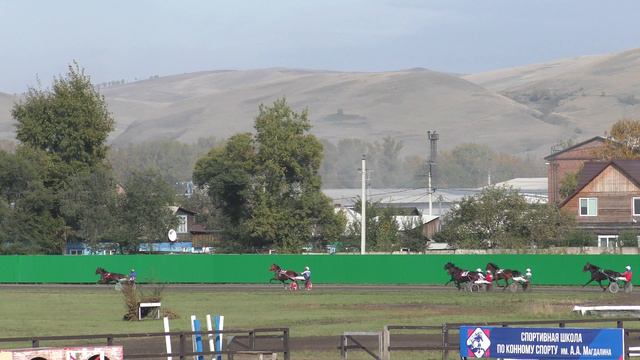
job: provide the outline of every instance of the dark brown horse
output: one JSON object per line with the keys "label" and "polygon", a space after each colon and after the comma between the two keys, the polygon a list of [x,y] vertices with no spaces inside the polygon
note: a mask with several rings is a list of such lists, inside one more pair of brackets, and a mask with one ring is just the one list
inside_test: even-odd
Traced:
{"label": "dark brown horse", "polygon": [[280,281],[286,289],[287,281],[297,284],[295,277],[300,276],[298,272],[291,270],[284,270],[276,264],[272,264],[269,270],[274,273],[274,277],[270,281],[271,284],[274,281]]}
{"label": "dark brown horse", "polygon": [[[500,269],[496,264],[489,262],[486,266],[486,270],[490,270],[493,275],[493,281],[495,281],[497,286],[502,287],[504,291],[509,285],[509,281],[514,277],[518,277],[522,274],[517,270],[507,269]],[[506,285],[501,286],[498,280],[504,280]]]}
{"label": "dark brown horse", "polygon": [[594,281],[598,282],[599,286],[601,287],[603,291],[607,291],[607,287],[602,284],[602,280],[608,280],[609,283],[617,281],[614,279],[623,275],[618,272],[611,270],[607,269],[603,270],[599,267],[588,262],[587,262],[583,268],[583,273],[588,271],[591,273],[591,277],[589,281],[584,284],[583,287]]}
{"label": "dark brown horse", "polygon": [[102,284],[117,283],[122,279],[127,279],[127,276],[123,274],[110,272],[106,271],[104,268],[98,267],[95,273],[100,275],[100,280],[99,278],[98,283]]}
{"label": "dark brown horse", "polygon": [[461,284],[468,283],[472,283],[479,279],[477,271],[468,271],[460,268],[456,266],[453,263],[449,262],[443,267],[448,273],[451,277],[451,279],[445,283],[445,287],[448,284],[453,281],[459,291],[461,288]]}

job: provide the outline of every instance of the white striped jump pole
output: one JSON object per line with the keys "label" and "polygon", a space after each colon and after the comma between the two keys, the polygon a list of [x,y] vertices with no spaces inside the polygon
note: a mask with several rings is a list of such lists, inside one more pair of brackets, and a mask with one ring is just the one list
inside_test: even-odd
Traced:
{"label": "white striped jump pole", "polygon": [[[212,352],[216,351],[214,345],[213,328],[211,316],[210,314],[207,314],[206,317],[207,324],[209,349]],[[215,356],[211,357],[215,359]]]}
{"label": "white striped jump pole", "polygon": [[[170,335],[165,335],[166,350],[167,354],[172,352]],[[163,318],[164,326],[164,330],[166,334],[170,333],[169,320],[168,316]],[[167,356],[167,360],[172,360],[172,356]]]}

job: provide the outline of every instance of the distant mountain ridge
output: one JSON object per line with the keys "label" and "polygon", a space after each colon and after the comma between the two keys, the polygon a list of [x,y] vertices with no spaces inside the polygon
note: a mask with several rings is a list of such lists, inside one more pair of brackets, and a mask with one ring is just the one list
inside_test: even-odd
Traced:
{"label": "distant mountain ridge", "polygon": [[[451,75],[419,68],[400,71],[371,73],[312,70],[278,69],[209,71],[156,78],[101,89],[117,122],[116,130],[109,139],[112,144],[118,146],[161,138],[192,142],[203,137],[225,138],[238,132],[251,131],[260,102],[267,104],[284,95],[296,111],[308,108],[313,126],[312,132],[319,137],[335,141],[346,138],[374,141],[389,135],[405,143],[405,153],[427,153],[426,130],[437,130],[440,135],[439,147],[444,150],[465,142],[487,144],[500,151],[516,154],[547,155],[552,144],[571,138],[581,139],[602,134],[624,115],[634,117],[640,116],[640,49],[618,54],[576,58],[464,76]],[[12,121],[8,114],[15,97],[0,94],[0,138],[11,138]]]}

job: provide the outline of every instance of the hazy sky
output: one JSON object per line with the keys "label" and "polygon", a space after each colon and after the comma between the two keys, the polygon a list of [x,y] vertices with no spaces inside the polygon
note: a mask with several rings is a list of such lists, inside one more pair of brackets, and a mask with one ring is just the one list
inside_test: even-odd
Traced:
{"label": "hazy sky", "polygon": [[0,92],[22,92],[39,78],[47,86],[53,76],[63,73],[70,62],[75,59],[84,67],[96,83],[120,79],[143,79],[153,75],[167,75],[205,70],[280,67],[364,71],[391,70],[419,67],[448,72],[469,73],[582,55],[610,53],[640,47],[640,0],[439,0],[256,0],[204,1],[118,0],[100,1],[0,0],[0,61],[1,65]]}

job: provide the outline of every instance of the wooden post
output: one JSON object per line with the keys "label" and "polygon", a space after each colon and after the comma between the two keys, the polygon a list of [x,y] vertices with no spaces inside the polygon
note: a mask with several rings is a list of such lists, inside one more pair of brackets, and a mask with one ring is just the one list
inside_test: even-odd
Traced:
{"label": "wooden post", "polygon": [[448,327],[446,323],[445,323],[443,324],[442,325],[442,344],[443,348],[442,357],[443,360],[448,360],[448,351],[447,349],[449,341],[449,334]]}
{"label": "wooden post", "polygon": [[186,344],[186,338],[184,333],[180,333],[180,339],[179,350],[179,354],[180,360],[184,360],[185,358],[185,354],[184,356]]}
{"label": "wooden post", "polygon": [[383,329],[381,343],[382,341],[382,349],[381,356],[382,360],[390,360],[390,353],[389,349],[390,345],[390,334],[388,326],[389,325],[385,325]]}
{"label": "wooden post", "polygon": [[283,346],[285,350],[284,353],[284,360],[290,360],[289,343],[289,329],[287,328],[286,327],[283,331]]}

